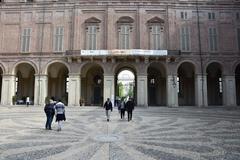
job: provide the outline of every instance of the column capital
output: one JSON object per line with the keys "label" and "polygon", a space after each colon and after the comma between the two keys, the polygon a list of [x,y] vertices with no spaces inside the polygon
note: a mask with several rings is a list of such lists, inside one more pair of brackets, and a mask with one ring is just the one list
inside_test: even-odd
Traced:
{"label": "column capital", "polygon": [[2,76],[4,77],[8,77],[15,76],[17,75],[7,73],[3,73]]}
{"label": "column capital", "polygon": [[69,73],[68,76],[71,77],[79,77],[80,79],[81,74],[79,73]]}
{"label": "column capital", "polygon": [[202,74],[198,73],[200,74],[196,74],[194,75],[198,77],[199,75],[199,77],[202,76],[207,76],[207,74]]}
{"label": "column capital", "polygon": [[48,75],[46,74],[34,74],[35,77],[39,76],[42,77],[48,77]]}
{"label": "column capital", "polygon": [[140,77],[147,77],[149,75],[142,73],[144,74],[138,74],[135,76]]}
{"label": "column capital", "polygon": [[224,78],[234,78],[235,80],[235,75],[227,75],[225,74],[221,76]]}
{"label": "column capital", "polygon": [[110,78],[114,77],[114,75],[110,74],[105,74],[102,76]]}

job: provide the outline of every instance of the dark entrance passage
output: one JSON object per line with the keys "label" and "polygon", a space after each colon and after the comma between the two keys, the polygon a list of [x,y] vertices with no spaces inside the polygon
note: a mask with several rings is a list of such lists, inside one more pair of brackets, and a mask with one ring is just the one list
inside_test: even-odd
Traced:
{"label": "dark entrance passage", "polygon": [[213,62],[215,63],[211,63],[207,68],[207,85],[208,105],[222,105],[223,101],[222,95],[223,90],[222,89],[222,74],[221,67],[219,63]]}

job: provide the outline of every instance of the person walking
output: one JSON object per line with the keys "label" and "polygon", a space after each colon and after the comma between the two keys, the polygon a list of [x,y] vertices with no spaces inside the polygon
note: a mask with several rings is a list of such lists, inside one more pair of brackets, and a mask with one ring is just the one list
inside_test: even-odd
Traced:
{"label": "person walking", "polygon": [[26,103],[27,107],[29,107],[30,101],[30,97],[28,95],[26,98]]}
{"label": "person walking", "polygon": [[125,113],[125,104],[124,99],[122,99],[119,104],[119,107],[121,119],[124,119]]}
{"label": "person walking", "polygon": [[61,131],[62,129],[62,121],[66,121],[65,112],[65,107],[63,103],[62,103],[60,99],[57,104],[56,102],[55,108],[56,112],[56,122],[58,122],[58,126],[57,131]]}
{"label": "person walking", "polygon": [[128,115],[128,121],[131,121],[132,119],[132,112],[134,109],[134,103],[132,98],[129,98],[129,99],[126,104],[126,108]]}
{"label": "person walking", "polygon": [[45,113],[47,118],[45,128],[47,130],[52,130],[51,126],[52,122],[55,112],[54,105],[55,105],[53,100],[51,98],[48,103],[45,105],[44,110]]}
{"label": "person walking", "polygon": [[105,108],[106,112],[107,121],[111,120],[110,119],[110,109],[112,113],[112,103],[108,97],[106,102],[105,102],[103,107]]}

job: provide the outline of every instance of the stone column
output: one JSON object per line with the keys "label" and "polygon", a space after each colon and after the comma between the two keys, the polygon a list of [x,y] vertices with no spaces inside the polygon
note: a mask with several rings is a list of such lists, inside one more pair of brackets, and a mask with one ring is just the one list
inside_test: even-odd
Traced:
{"label": "stone column", "polygon": [[68,90],[68,106],[78,106],[80,105],[79,102],[81,94],[81,88],[80,90],[81,84],[81,79],[79,74],[69,74]]}
{"label": "stone column", "polygon": [[115,96],[114,98],[115,92],[114,94],[115,85],[114,76],[112,75],[104,75],[104,96],[103,103],[105,102],[107,98],[111,98],[110,99],[112,102],[114,106],[114,102]]}
{"label": "stone column", "polygon": [[203,75],[196,75],[195,80],[195,97],[196,95],[195,99],[196,105],[200,107],[208,106],[207,91],[207,76],[205,75],[201,76]]}
{"label": "stone column", "polygon": [[223,76],[222,82],[223,84],[223,104],[227,106],[236,106],[236,91],[235,80],[235,76]]}
{"label": "stone column", "polygon": [[148,91],[147,84],[147,76],[145,75],[137,75],[137,105],[140,106],[148,106],[148,94],[147,89]]}
{"label": "stone column", "polygon": [[11,105],[13,104],[12,99],[14,95],[15,97],[16,85],[15,87],[16,83],[16,78],[15,80],[16,76],[15,75],[3,74],[2,77],[2,91],[1,104],[6,105]]}
{"label": "stone column", "polygon": [[46,75],[42,75],[36,74],[35,77],[35,82],[34,97],[34,104],[37,105],[44,105],[45,103],[45,98],[47,97],[48,93],[48,76]]}
{"label": "stone column", "polygon": [[167,105],[170,107],[178,107],[178,91],[177,80],[177,76],[175,75],[168,75],[167,78]]}

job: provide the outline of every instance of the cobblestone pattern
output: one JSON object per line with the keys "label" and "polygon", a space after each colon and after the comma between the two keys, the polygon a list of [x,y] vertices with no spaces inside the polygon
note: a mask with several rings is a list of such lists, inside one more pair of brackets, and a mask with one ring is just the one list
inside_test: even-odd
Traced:
{"label": "cobblestone pattern", "polygon": [[[76,108],[70,107],[66,109],[67,120],[64,124],[62,132],[56,132],[57,125],[53,121],[53,130],[44,130],[45,116],[42,108],[38,107],[10,107],[0,106],[0,160],[32,160],[36,159],[47,160],[112,160],[218,160],[222,159],[227,160],[236,160],[240,159],[240,110],[237,108],[231,110],[224,108],[210,108],[206,109],[194,108],[147,108],[137,108],[133,114],[133,121],[121,120],[116,109],[112,113],[110,122],[106,121],[104,109],[94,107]],[[111,135],[111,140],[106,139],[108,135]],[[96,139],[101,136],[101,140]],[[115,138],[119,140],[114,141]]]}

